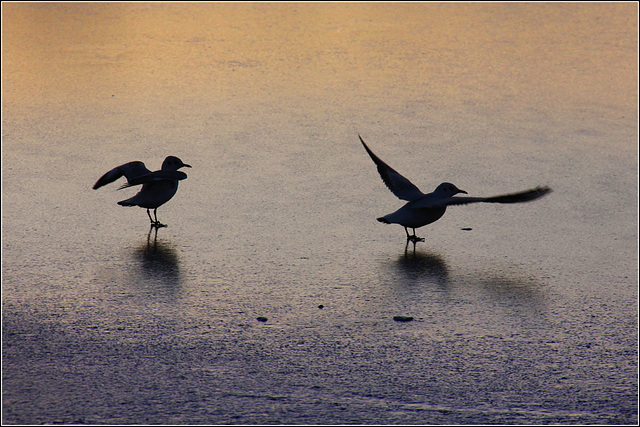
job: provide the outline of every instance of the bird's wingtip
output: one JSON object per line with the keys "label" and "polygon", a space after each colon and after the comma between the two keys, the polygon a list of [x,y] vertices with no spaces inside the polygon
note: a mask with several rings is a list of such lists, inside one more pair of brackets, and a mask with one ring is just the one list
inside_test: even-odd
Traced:
{"label": "bird's wingtip", "polygon": [[363,139],[360,135],[359,133],[358,136],[363,146],[366,150],[367,152],[371,153],[370,149],[369,148]]}
{"label": "bird's wingtip", "polygon": [[548,186],[544,185],[545,186],[538,186],[537,189],[540,192],[544,194],[547,194],[553,192],[552,188]]}

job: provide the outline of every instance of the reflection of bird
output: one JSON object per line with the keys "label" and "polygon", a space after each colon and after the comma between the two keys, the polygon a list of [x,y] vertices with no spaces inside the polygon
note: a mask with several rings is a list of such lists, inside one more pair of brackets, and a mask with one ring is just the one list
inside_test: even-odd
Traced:
{"label": "reflection of bird", "polygon": [[440,255],[433,253],[407,253],[405,248],[405,254],[398,257],[395,263],[396,267],[409,278],[413,280],[422,277],[428,277],[443,285],[448,283],[449,270],[446,261]]}
{"label": "reflection of bird", "polygon": [[[182,162],[178,157],[169,156],[164,160],[161,170],[150,172],[141,161],[134,161],[121,165],[104,174],[94,185],[92,189],[97,189],[118,179],[123,176],[127,179],[127,183],[123,185],[118,189],[126,188],[137,185],[142,185],[141,189],[135,196],[117,203],[122,206],[138,206],[146,209],[152,226],[159,227],[165,227],[157,220],[157,208],[171,199],[177,191],[178,181],[188,178],[185,173],[178,171],[181,167],[192,167]],[[151,217],[148,209],[154,209],[155,222]]]}
{"label": "reflection of bird", "polygon": [[[135,249],[135,255],[140,260],[142,269],[140,271],[142,274],[140,282],[145,285],[151,284],[155,290],[163,290],[172,295],[179,289],[180,283],[180,262],[176,251],[170,243],[162,240],[158,240],[158,227],[151,225],[147,237],[146,244],[141,245]],[[157,288],[159,282],[163,287]]]}
{"label": "reflection of bird", "polygon": [[[392,213],[376,219],[386,224],[396,223],[403,226],[407,235],[407,239],[416,242],[425,240],[415,235],[415,229],[433,223],[443,216],[448,206],[482,202],[487,203],[516,203],[532,201],[552,191],[549,187],[539,187],[521,192],[484,198],[480,197],[453,197],[459,193],[467,194],[467,192],[459,189],[453,184],[446,182],[439,185],[434,192],[427,194],[422,193],[419,189],[406,178],[378,158],[368,147],[360,136],[359,137],[364,147],[376,165],[384,183],[398,198],[409,201],[403,207]],[[409,235],[407,228],[413,228],[413,235]]]}

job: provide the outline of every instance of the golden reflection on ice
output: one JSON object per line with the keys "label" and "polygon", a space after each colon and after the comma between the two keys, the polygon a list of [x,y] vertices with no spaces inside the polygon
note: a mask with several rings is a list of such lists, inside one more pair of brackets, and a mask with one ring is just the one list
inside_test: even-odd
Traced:
{"label": "golden reflection on ice", "polygon": [[[227,99],[251,103],[261,101],[294,102],[305,98],[332,95],[338,103],[369,95],[374,100],[384,93],[448,103],[493,102],[542,103],[560,108],[567,100],[594,99],[594,91],[602,103],[622,103],[633,108],[636,101],[637,62],[624,53],[637,44],[637,13],[633,3],[601,4],[435,4],[431,3],[387,4],[314,3],[243,4],[102,3],[80,4],[3,3],[3,75],[5,103],[35,106],[62,103],[95,104],[116,96],[134,106],[209,97],[211,102]],[[594,51],[594,38],[608,49]]]}

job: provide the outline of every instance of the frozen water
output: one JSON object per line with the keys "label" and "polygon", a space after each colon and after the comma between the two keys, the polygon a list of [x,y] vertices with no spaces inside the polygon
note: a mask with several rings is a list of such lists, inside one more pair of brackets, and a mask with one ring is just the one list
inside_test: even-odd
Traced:
{"label": "frozen water", "polygon": [[[3,298],[3,423],[203,423],[210,424],[471,423],[596,424],[637,423],[638,164],[637,159],[637,4],[595,4],[312,4],[3,4],[2,282]],[[449,180],[476,197],[507,193],[546,184],[555,192],[530,204],[451,207],[442,219],[419,230],[426,242],[406,248],[403,228],[375,221],[403,205],[384,185],[358,138],[358,133],[391,165],[423,190]],[[156,165],[171,153],[193,166],[174,198],[160,210],[166,228],[151,231],[145,210],[115,204],[136,190],[90,189],[104,171],[133,159]],[[414,317],[412,322],[394,322],[396,316]]]}

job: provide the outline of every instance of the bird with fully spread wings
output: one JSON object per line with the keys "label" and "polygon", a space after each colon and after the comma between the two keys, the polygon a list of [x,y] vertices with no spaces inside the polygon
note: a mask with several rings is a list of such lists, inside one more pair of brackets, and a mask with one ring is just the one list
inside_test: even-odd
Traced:
{"label": "bird with fully spread wings", "polygon": [[[387,224],[401,224],[405,229],[407,240],[414,243],[425,240],[416,236],[414,229],[433,223],[443,216],[448,206],[475,203],[517,203],[528,202],[539,198],[551,192],[550,187],[542,186],[520,192],[490,197],[454,197],[458,193],[468,194],[467,192],[458,188],[453,184],[446,182],[441,183],[432,193],[425,194],[406,178],[389,166],[373,153],[359,134],[360,140],[365,149],[376,165],[379,173],[384,183],[395,196],[409,203],[392,213],[376,219],[381,222]],[[408,228],[413,228],[413,235],[409,235]]]}
{"label": "bird with fully spread wings", "polygon": [[[152,227],[167,227],[159,222],[157,218],[157,208],[171,199],[177,193],[178,181],[188,178],[186,174],[178,170],[183,167],[191,168],[191,166],[182,162],[178,157],[168,156],[164,161],[160,170],[152,172],[140,161],[133,161],[119,166],[104,174],[93,186],[94,190],[115,181],[123,176],[127,179],[127,183],[121,186],[118,190],[142,184],[140,191],[131,198],[117,202],[122,206],[137,206],[146,208]],[[151,216],[149,209],[154,209],[155,221]]]}

